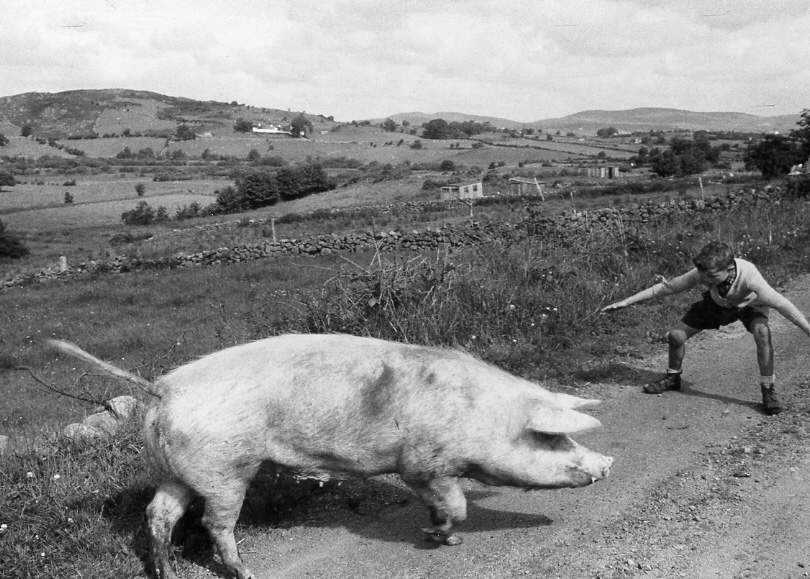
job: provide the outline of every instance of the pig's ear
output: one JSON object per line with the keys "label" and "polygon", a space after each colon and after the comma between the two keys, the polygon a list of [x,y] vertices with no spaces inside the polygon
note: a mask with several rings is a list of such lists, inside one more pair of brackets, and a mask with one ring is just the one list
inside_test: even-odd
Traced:
{"label": "pig's ear", "polygon": [[560,406],[572,409],[589,406],[594,406],[600,404],[602,400],[596,399],[588,399],[561,393],[556,393],[561,401]]}
{"label": "pig's ear", "polygon": [[579,432],[596,428],[602,426],[599,420],[586,414],[569,409],[561,408],[553,408],[545,406],[535,408],[525,428],[538,432],[550,434],[566,434]]}

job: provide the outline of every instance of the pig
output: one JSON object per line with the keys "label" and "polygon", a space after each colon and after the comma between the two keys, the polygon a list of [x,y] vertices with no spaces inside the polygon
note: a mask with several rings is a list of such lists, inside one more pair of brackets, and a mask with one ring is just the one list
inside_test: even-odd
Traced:
{"label": "pig", "polygon": [[579,445],[567,435],[601,426],[597,419],[574,409],[600,402],[548,390],[458,350],[428,347],[339,334],[318,335],[288,334],[227,348],[177,368],[152,383],[100,360],[69,343],[52,340],[52,346],[135,383],[155,396],[144,417],[145,447],[161,478],[147,512],[154,568],[159,577],[175,577],[168,555],[172,530],[195,495],[204,498],[203,526],[208,530],[228,572],[241,579],[253,577],[239,555],[233,532],[248,485],[265,460],[314,477],[365,477],[396,472],[428,508],[432,527],[426,530],[430,538],[448,546],[462,543],[452,526],[466,519],[466,500],[458,481],[461,476],[487,484],[539,489],[585,486],[608,476],[613,460]]}

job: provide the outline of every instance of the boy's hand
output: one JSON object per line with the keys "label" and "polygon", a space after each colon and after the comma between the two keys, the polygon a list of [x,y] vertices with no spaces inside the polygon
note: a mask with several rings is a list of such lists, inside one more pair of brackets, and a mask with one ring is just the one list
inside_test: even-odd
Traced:
{"label": "boy's hand", "polygon": [[621,301],[611,304],[602,308],[601,313],[605,313],[613,310],[625,308],[628,305],[625,300],[621,300]]}

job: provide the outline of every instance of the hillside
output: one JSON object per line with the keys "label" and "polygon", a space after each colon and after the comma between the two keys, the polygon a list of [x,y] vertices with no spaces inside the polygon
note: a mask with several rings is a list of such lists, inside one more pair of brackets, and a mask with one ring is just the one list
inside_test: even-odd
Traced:
{"label": "hillside", "polygon": [[[215,136],[229,136],[233,134],[233,125],[239,118],[256,123],[285,124],[300,112],[247,105],[234,102],[199,101],[144,91],[124,89],[99,90],[79,90],[56,93],[33,92],[0,98],[0,131],[8,136],[18,136],[24,124],[30,126],[34,136],[61,139],[94,135],[121,135],[125,131],[146,136],[161,136],[174,131],[178,123],[186,123],[198,134],[209,133]],[[431,119],[441,118],[449,122],[472,121],[509,129],[533,128],[545,131],[594,135],[599,128],[614,127],[624,132],[690,130],[729,131],[751,133],[779,132],[785,134],[796,127],[801,114],[768,117],[736,112],[699,112],[662,108],[636,108],[616,111],[598,110],[584,111],[563,117],[523,123],[509,119],[452,112],[423,113],[417,112],[397,113],[387,117],[401,124],[404,120],[417,128]],[[308,113],[307,117],[313,124],[315,130],[331,130],[337,123],[330,117]],[[366,119],[371,124],[382,123],[386,118]]]}
{"label": "hillside", "polygon": [[[0,132],[16,136],[24,125],[30,126],[34,136],[59,139],[92,135],[121,134],[126,131],[151,137],[174,131],[178,123],[186,123],[197,133],[232,134],[235,120],[242,119],[257,123],[280,124],[294,118],[299,112],[212,101],[198,101],[186,98],[168,96],[152,92],[123,89],[105,89],[101,90],[80,90],[55,93],[41,93],[33,92],[0,98]],[[327,120],[319,116],[307,115],[314,122]]]}

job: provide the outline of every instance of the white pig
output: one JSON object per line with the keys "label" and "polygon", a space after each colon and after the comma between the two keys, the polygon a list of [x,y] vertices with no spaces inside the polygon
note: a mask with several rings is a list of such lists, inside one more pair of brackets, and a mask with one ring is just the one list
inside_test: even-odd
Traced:
{"label": "white pig", "polygon": [[145,416],[144,433],[147,453],[163,476],[147,510],[155,569],[159,577],[174,577],[168,554],[171,532],[195,495],[205,498],[203,523],[211,535],[227,570],[241,579],[252,577],[239,555],[233,532],[248,484],[266,460],[308,475],[342,477],[397,473],[428,507],[432,524],[430,537],[450,546],[462,541],[452,530],[453,524],[466,519],[466,501],[457,479],[465,476],[487,484],[534,488],[581,487],[608,476],[613,459],[580,446],[567,435],[600,426],[599,420],[573,409],[599,402],[550,391],[461,352],[344,335],[292,335],[273,337],[222,350],[175,369],[152,384],[89,355],[72,344],[52,340],[52,346],[143,386],[157,397]]}

